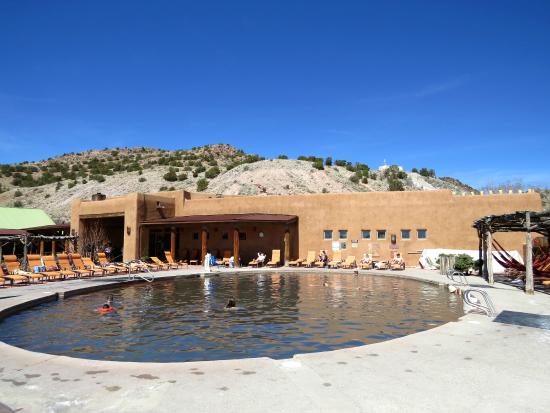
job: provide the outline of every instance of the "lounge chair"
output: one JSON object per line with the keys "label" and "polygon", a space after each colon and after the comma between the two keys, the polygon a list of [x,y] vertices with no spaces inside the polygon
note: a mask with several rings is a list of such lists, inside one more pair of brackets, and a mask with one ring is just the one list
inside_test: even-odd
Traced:
{"label": "lounge chair", "polygon": [[93,275],[93,271],[86,269],[74,269],[70,262],[68,254],[64,253],[58,253],[60,254],[56,254],[58,260],[59,266],[63,271],[71,271],[75,273],[80,277],[91,276]]}
{"label": "lounge chair", "polygon": [[2,285],[2,287],[5,287],[5,279],[1,277],[0,278],[0,282]]}
{"label": "lounge chair", "polygon": [[60,268],[55,259],[55,256],[51,255],[52,256],[42,256],[42,260],[44,264],[48,270],[58,271],[62,274],[64,278],[71,277],[75,278],[79,276],[79,274],[71,270],[64,270]]}
{"label": "lounge chair", "polygon": [[300,259],[294,260],[293,261],[289,261],[288,264],[290,266],[297,266],[297,267],[301,265],[302,263],[306,261],[306,259],[304,258]]}
{"label": "lounge chair", "polygon": [[266,266],[270,267],[279,266],[280,264],[281,259],[280,258],[280,250],[272,250],[272,256],[270,261],[268,262],[267,262]]}
{"label": "lounge chair", "polygon": [[307,257],[304,263],[305,266],[308,267],[312,267],[314,264],[316,260],[316,255],[315,251],[308,251]]}
{"label": "lounge chair", "polygon": [[223,257],[220,263],[218,264],[223,265],[227,267],[229,266],[229,261],[232,254],[231,250],[224,250]]}
{"label": "lounge chair", "polygon": [[3,257],[7,269],[7,273],[2,277],[8,280],[13,284],[16,281],[21,281],[25,282],[24,277],[30,284],[31,280],[42,281],[45,277],[40,274],[36,274],[26,271],[22,271],[21,267],[16,255],[4,255]]}
{"label": "lounge chair", "polygon": [[255,258],[249,262],[248,265],[249,266],[253,267],[257,267],[259,266],[259,262],[258,262],[257,258]]}
{"label": "lounge chair", "polygon": [[389,265],[388,261],[378,261],[374,263],[374,269],[382,270],[386,270],[389,269]]}
{"label": "lounge chair", "polygon": [[84,268],[89,269],[95,272],[100,272],[103,274],[101,275],[114,274],[116,271],[116,269],[108,268],[97,265],[88,257],[81,257],[82,264],[84,265]]}
{"label": "lounge chair", "polygon": [[342,265],[343,268],[352,268],[356,267],[356,260],[355,256],[348,256],[345,261]]}
{"label": "lounge chair", "polygon": [[175,264],[176,268],[179,268],[188,267],[188,264],[184,261],[175,261],[170,251],[164,251],[166,260],[170,265],[174,266]]}
{"label": "lounge chair", "polygon": [[105,253],[98,252],[97,255],[99,262],[99,264],[103,267],[116,270],[117,272],[119,271],[131,273],[131,269],[129,266],[125,266],[113,264],[110,263],[107,258]]}
{"label": "lounge chair", "polygon": [[75,270],[84,270],[89,271],[91,276],[96,276],[96,272],[102,273],[100,274],[103,275],[107,272],[101,267],[97,266],[92,262],[92,266],[87,266],[84,262],[80,254],[78,253],[72,253],[70,256],[72,260],[73,266]]}
{"label": "lounge chair", "polygon": [[341,251],[335,251],[333,256],[332,260],[328,262],[328,267],[331,268],[338,268],[342,263],[342,255]]}
{"label": "lounge chair", "polygon": [[189,261],[189,265],[200,265],[198,264],[202,261],[198,258],[199,253],[197,249],[193,249],[191,252],[190,258]]}
{"label": "lounge chair", "polygon": [[[48,269],[46,265],[42,261],[42,256],[35,254],[27,255],[28,266],[33,269],[33,273],[43,275],[48,281],[51,280],[61,279],[61,280],[65,279],[65,275],[61,272],[57,270]],[[47,268],[43,271],[39,271],[35,272],[34,269],[36,268]]]}
{"label": "lounge chair", "polygon": [[373,267],[372,255],[371,257],[370,253],[366,262],[362,261],[358,264],[359,268],[364,269],[372,269]]}
{"label": "lounge chair", "polygon": [[155,266],[157,270],[162,270],[166,269],[177,268],[177,266],[173,266],[168,263],[162,262],[159,258],[155,256],[151,256],[150,258],[153,262],[153,267],[150,268],[155,268]]}

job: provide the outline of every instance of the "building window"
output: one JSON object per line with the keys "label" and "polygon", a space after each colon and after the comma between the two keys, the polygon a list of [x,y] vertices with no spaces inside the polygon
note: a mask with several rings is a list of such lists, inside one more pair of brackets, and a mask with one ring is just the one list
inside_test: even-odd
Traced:
{"label": "building window", "polygon": [[377,230],[377,239],[380,240],[385,240],[386,238],[386,230]]}
{"label": "building window", "polygon": [[244,241],[242,240],[246,240],[246,233],[244,232],[239,232],[239,240]]}
{"label": "building window", "polygon": [[332,235],[333,231],[331,230],[324,230],[323,232],[324,240],[332,240]]}
{"label": "building window", "polygon": [[339,230],[339,239],[347,239],[348,235],[348,230]]}
{"label": "building window", "polygon": [[229,237],[228,232],[223,232],[222,235],[222,240],[228,240]]}
{"label": "building window", "polygon": [[404,240],[409,240],[410,238],[410,232],[412,232],[408,229],[402,229],[401,232],[401,238]]}
{"label": "building window", "polygon": [[427,239],[427,230],[425,229],[417,229],[417,238],[420,239]]}
{"label": "building window", "polygon": [[363,239],[370,239],[371,237],[371,231],[369,230],[361,230],[362,238]]}
{"label": "building window", "polygon": [[198,240],[199,238],[199,234],[198,232],[194,232],[192,235],[192,239],[194,240]]}

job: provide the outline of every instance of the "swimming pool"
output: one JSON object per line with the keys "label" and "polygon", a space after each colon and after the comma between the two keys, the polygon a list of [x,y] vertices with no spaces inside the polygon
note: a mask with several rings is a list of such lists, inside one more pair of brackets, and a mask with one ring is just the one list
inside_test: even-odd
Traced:
{"label": "swimming pool", "polygon": [[[428,329],[459,318],[463,313],[461,300],[442,287],[418,281],[372,275],[359,275],[320,272],[316,273],[279,273],[225,274],[203,278],[183,278],[127,285],[39,305],[0,321],[0,341],[29,350],[89,359],[152,362],[198,361],[255,357],[288,358],[298,353],[326,351],[383,341]],[[94,310],[105,301],[108,294],[113,294],[116,313],[100,314]],[[225,304],[230,297],[236,298],[238,310],[225,310]]]}

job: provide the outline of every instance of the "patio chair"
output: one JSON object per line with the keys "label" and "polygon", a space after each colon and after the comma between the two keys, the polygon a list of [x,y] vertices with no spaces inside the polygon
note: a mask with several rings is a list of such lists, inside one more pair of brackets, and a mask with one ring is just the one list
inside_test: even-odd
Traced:
{"label": "patio chair", "polygon": [[202,261],[198,258],[199,253],[197,249],[193,249],[191,252],[191,253],[189,261],[189,265],[200,265],[198,264]]}
{"label": "patio chair", "polygon": [[299,257],[299,259],[290,261],[288,263],[289,266],[295,266],[299,267],[302,263],[306,261],[306,259],[304,258],[300,259]]}
{"label": "patio chair", "polygon": [[89,257],[81,257],[82,264],[84,265],[84,268],[89,269],[95,272],[101,272],[103,276],[104,275],[117,273],[115,272],[118,270],[111,268],[103,267],[95,264]]}
{"label": "patio chair", "polygon": [[304,263],[305,266],[308,267],[312,267],[314,264],[316,260],[316,255],[315,251],[310,251],[312,250],[308,251],[307,257]]}
{"label": "patio chair", "polygon": [[166,260],[168,263],[169,264],[174,266],[175,264],[176,268],[179,268],[188,267],[188,264],[184,261],[175,261],[171,253],[171,251],[164,251]]}
{"label": "patio chair", "polygon": [[332,260],[328,262],[328,267],[331,268],[338,268],[342,263],[342,255],[341,251],[335,251],[333,255],[333,256]]}
{"label": "patio chair", "polygon": [[160,260],[159,258],[155,256],[151,256],[150,258],[153,262],[151,269],[156,267],[157,270],[169,269],[173,268],[177,268],[177,266],[173,266]]}
{"label": "patio chair", "polygon": [[356,260],[355,256],[348,256],[345,261],[342,265],[343,268],[352,268],[356,267]]}
{"label": "patio chair", "polygon": [[368,254],[368,260],[365,262],[363,262],[363,261],[358,264],[359,268],[364,269],[372,269],[373,267],[373,263],[371,254]]}
{"label": "patio chair", "polygon": [[107,267],[111,269],[115,269],[118,273],[118,271],[127,272],[131,272],[131,268],[129,266],[125,266],[113,264],[109,262],[105,253],[103,252],[98,252],[97,255],[99,262],[100,266],[105,267]]}
{"label": "patio chair", "polygon": [[25,282],[24,277],[30,284],[31,280],[42,281],[45,277],[40,274],[36,274],[22,270],[19,262],[16,255],[3,255],[4,261],[8,273],[2,277],[9,280],[12,284],[16,281],[21,281]]}
{"label": "patio chair", "polygon": [[280,264],[281,259],[280,256],[280,250],[272,250],[272,256],[270,261],[268,262],[267,262],[266,266],[272,267],[279,266]]}
{"label": "patio chair", "polygon": [[71,270],[65,270],[61,269],[55,259],[55,256],[51,255],[52,256],[42,256],[42,260],[44,264],[48,270],[58,271],[63,275],[65,279],[69,277],[77,278],[79,274]]}
{"label": "patio chair", "polygon": [[75,273],[79,276],[81,277],[88,276],[92,276],[93,274],[94,273],[90,270],[84,269],[74,269],[70,262],[68,254],[64,253],[58,253],[60,254],[56,254],[58,261],[60,269],[64,271],[71,271]]}
{"label": "patio chair", "polygon": [[[61,280],[65,279],[65,275],[61,272],[57,270],[48,269],[42,261],[42,257],[36,253],[27,255],[28,266],[33,269],[33,274],[39,274],[45,277],[48,281],[52,280],[61,279]],[[45,270],[35,270],[40,268]]]}
{"label": "patio chair", "polygon": [[84,263],[83,259],[79,253],[73,253],[69,256],[72,260],[74,269],[77,270],[86,270],[90,272],[91,276],[95,276],[96,272],[100,272],[102,276],[103,275],[107,272],[104,268],[97,266],[92,262],[92,265],[89,266]]}

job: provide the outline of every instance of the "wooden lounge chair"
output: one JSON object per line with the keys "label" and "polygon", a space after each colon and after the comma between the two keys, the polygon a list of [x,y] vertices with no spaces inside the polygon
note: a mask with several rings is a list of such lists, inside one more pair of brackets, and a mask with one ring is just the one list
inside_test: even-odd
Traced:
{"label": "wooden lounge chair", "polygon": [[5,282],[6,280],[4,278],[0,277],[0,282],[2,285],[2,287],[5,287]]}
{"label": "wooden lounge chair", "polygon": [[348,256],[342,265],[343,268],[352,268],[356,267],[356,260],[355,256]]}
{"label": "wooden lounge chair", "polygon": [[117,271],[115,269],[103,267],[95,264],[89,257],[81,257],[81,260],[85,268],[94,271],[95,273],[100,272],[104,275],[111,274],[115,273]]}
{"label": "wooden lounge chair", "polygon": [[310,251],[312,250],[308,251],[307,257],[304,263],[305,266],[308,267],[312,267],[314,264],[316,260],[316,255],[315,251]]}
{"label": "wooden lounge chair", "polygon": [[43,275],[25,271],[22,271],[21,267],[16,255],[5,255],[3,256],[8,273],[8,277],[3,277],[10,279],[13,277],[17,276],[17,278],[21,277],[27,277],[28,281],[35,280],[36,282],[43,281],[44,277]]}
{"label": "wooden lounge chair", "polygon": [[164,251],[166,260],[170,265],[174,266],[175,264],[176,268],[179,268],[188,267],[188,264],[184,261],[175,261],[171,253],[171,251]]}
{"label": "wooden lounge chair", "polygon": [[231,250],[224,250],[222,260],[217,264],[222,265],[223,265],[227,267],[229,266],[229,261],[232,254]]}
{"label": "wooden lounge chair", "polygon": [[302,263],[306,261],[306,259],[304,258],[300,259],[299,257],[299,259],[291,261],[288,262],[288,265],[291,266],[297,266],[297,267],[301,265]]}
{"label": "wooden lounge chair", "polygon": [[[75,270],[84,270],[89,271],[91,276],[103,275],[107,272],[101,267],[97,266],[92,262],[92,266],[87,266],[84,262],[80,254],[78,253],[71,253],[71,257]],[[101,274],[95,274],[99,272]]]}
{"label": "wooden lounge chair", "polygon": [[51,255],[52,256],[42,256],[42,260],[47,269],[50,270],[58,271],[63,275],[65,279],[68,277],[76,278],[80,275],[79,274],[71,270],[64,270],[60,268],[55,259],[55,256]]}
{"label": "wooden lounge chair", "polygon": [[87,276],[89,277],[93,275],[93,271],[85,269],[74,269],[70,262],[68,254],[64,253],[58,253],[60,254],[56,254],[58,260],[59,266],[63,271],[71,271],[75,273],[80,277],[84,277]]}
{"label": "wooden lounge chair", "polygon": [[[173,266],[168,263],[162,262],[159,258],[155,256],[151,256],[150,258],[153,262],[152,266],[156,266],[156,269],[159,270],[169,269],[173,268],[177,268],[177,266]],[[155,267],[150,267],[153,268]]]}
{"label": "wooden lounge chair", "polygon": [[335,251],[333,255],[333,256],[332,260],[328,262],[328,267],[331,268],[338,268],[342,263],[342,255],[341,251]]}
{"label": "wooden lounge chair", "polygon": [[191,253],[189,261],[189,265],[200,265],[198,264],[202,261],[198,258],[199,253],[197,249],[193,249],[191,252]]}
{"label": "wooden lounge chair", "polygon": [[[61,272],[57,270],[49,270],[46,266],[42,261],[42,256],[35,254],[27,255],[28,266],[33,269],[33,273],[40,274],[44,276],[48,281],[51,280],[61,279],[61,280],[65,279],[65,275]],[[34,272],[35,267],[44,267],[47,269],[42,271]]]}
{"label": "wooden lounge chair", "polygon": [[279,266],[280,264],[281,259],[280,258],[280,250],[272,250],[272,256],[270,261],[268,262],[267,262],[266,266],[271,267]]}
{"label": "wooden lounge chair", "polygon": [[372,269],[373,267],[373,263],[371,254],[368,254],[368,260],[365,262],[361,262],[358,264],[359,268],[364,269]]}
{"label": "wooden lounge chair", "polygon": [[127,272],[131,272],[131,268],[129,266],[125,266],[113,264],[110,263],[107,258],[105,253],[99,252],[98,251],[97,255],[99,262],[99,263],[102,267],[106,267],[110,269],[113,269],[117,271]]}
{"label": "wooden lounge chair", "polygon": [[254,259],[249,262],[248,265],[249,266],[254,267],[258,267],[259,265],[259,263],[255,257]]}

